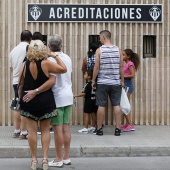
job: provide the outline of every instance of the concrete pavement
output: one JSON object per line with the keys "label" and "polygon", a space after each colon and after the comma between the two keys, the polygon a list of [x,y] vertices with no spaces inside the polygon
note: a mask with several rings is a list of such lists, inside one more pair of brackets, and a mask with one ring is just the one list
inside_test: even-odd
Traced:
{"label": "concrete pavement", "polygon": [[[93,133],[85,134],[80,134],[76,132],[83,126],[70,126],[71,131],[72,135],[71,147],[70,156],[73,157],[100,157],[98,156],[107,157],[113,156],[118,157],[123,157],[146,156],[170,156],[170,126],[136,126],[136,131],[132,132],[125,132],[120,136],[114,136],[114,126],[104,126],[104,136],[98,136],[91,134]],[[14,127],[8,127],[0,126],[0,158],[12,158],[14,157],[21,158],[19,157],[26,158],[32,157],[31,156],[27,140],[21,140],[12,138]],[[53,133],[51,135],[51,141],[49,153],[49,158],[55,157],[54,141]],[[42,156],[40,137],[42,137],[38,134],[38,157],[41,158]]]}

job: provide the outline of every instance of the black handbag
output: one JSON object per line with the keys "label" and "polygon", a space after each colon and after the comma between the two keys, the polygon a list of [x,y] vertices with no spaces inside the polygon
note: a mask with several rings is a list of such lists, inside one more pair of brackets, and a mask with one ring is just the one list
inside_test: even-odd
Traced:
{"label": "black handbag", "polygon": [[[11,100],[10,108],[13,110],[17,111],[21,110],[20,103],[20,99],[18,95],[18,94],[17,92],[17,96]],[[25,63],[21,76],[21,78],[18,85],[18,89],[19,88],[21,81],[21,79],[22,79],[25,68],[26,63]]]}

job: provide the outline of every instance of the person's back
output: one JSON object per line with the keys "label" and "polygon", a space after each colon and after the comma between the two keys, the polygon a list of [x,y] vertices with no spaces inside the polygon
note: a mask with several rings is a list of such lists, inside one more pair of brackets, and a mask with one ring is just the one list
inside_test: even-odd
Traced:
{"label": "person's back", "polygon": [[[52,36],[49,40],[49,47],[51,51],[61,59],[66,66],[67,70],[66,74],[60,75],[56,75],[56,82],[52,89],[55,98],[57,109],[57,117],[52,118],[51,123],[53,127],[54,133],[54,137],[56,149],[56,157],[53,161],[49,162],[49,166],[61,167],[64,165],[62,164],[70,165],[71,163],[69,156],[70,152],[71,133],[70,132],[69,125],[71,113],[71,107],[73,103],[72,84],[71,80],[72,64],[70,57],[62,52],[61,50],[62,46],[62,37],[56,34]],[[62,146],[64,146],[64,150],[63,151]]]}
{"label": "person's back", "polygon": [[55,98],[57,108],[58,107],[63,107],[68,105],[72,105],[73,103],[72,85],[71,76],[72,68],[72,64],[71,60],[69,56],[62,52],[55,52],[65,64],[67,68],[67,72],[63,74],[57,74],[56,77],[56,81],[57,83],[53,86],[52,90]]}
{"label": "person's back", "polygon": [[[18,96],[18,85],[19,71],[21,66],[23,62],[25,57],[26,57],[27,46],[28,46],[31,40],[32,34],[29,30],[25,30],[21,32],[21,34],[20,38],[21,42],[12,50],[9,56],[9,60],[10,70],[12,74],[13,80],[12,82],[15,96],[16,99]],[[18,111],[14,110],[14,122],[15,130],[13,136],[15,138],[26,139],[27,133],[26,120],[24,117],[20,116],[20,111]],[[22,126],[21,124],[22,122]]]}
{"label": "person's back", "polygon": [[120,119],[121,115],[120,108],[121,86],[124,86],[123,62],[123,58],[121,54],[121,52],[117,46],[113,46],[111,42],[111,34],[108,30],[104,30],[100,32],[100,40],[103,45],[96,51],[96,59],[93,74],[92,85],[93,89],[95,88],[96,84],[95,80],[98,74],[97,82],[96,97],[96,105],[98,105],[97,118],[97,128],[93,134],[99,135],[103,135],[103,132],[102,125],[105,112],[105,106],[107,102],[109,97],[113,108],[116,119],[116,123],[115,134],[116,136],[120,136],[121,132],[120,127]]}
{"label": "person's back", "polygon": [[87,56],[87,70],[92,69],[94,68],[95,62],[95,54],[91,56],[92,57]]}
{"label": "person's back", "polygon": [[[46,47],[41,40],[34,40],[30,43],[27,55],[27,61],[22,64],[19,75],[20,82],[19,90],[19,94],[21,105],[22,112],[21,113],[22,116],[26,117],[27,121],[28,133],[28,142],[30,147],[32,159],[31,164],[31,169],[37,169],[38,165],[37,156],[37,138],[38,120],[40,120],[41,135],[42,151],[43,151],[42,168],[44,170],[48,170],[48,150],[50,142],[50,130],[49,132],[51,118],[56,117],[57,115],[55,102],[53,94],[51,89],[44,91],[40,91],[39,86],[43,84],[48,81],[49,77],[51,72],[58,73],[65,73],[67,70],[64,63],[61,61],[57,55],[54,56],[58,63],[58,64],[53,63],[47,60],[47,51]],[[31,90],[36,91],[36,96],[31,101],[28,97],[25,101],[23,98],[27,92],[26,90]]]}
{"label": "person's back", "polygon": [[[51,89],[50,89],[45,92],[38,95],[33,99],[29,102],[21,102],[22,109],[25,110],[29,111],[29,113],[34,114],[38,117],[42,116],[46,113],[50,112],[56,109],[53,93],[52,93]],[[26,66],[25,73],[24,83],[22,97],[27,93],[25,91],[32,89],[36,89],[44,83],[49,79],[43,70],[43,62],[46,62],[42,60],[38,60],[40,61],[36,61],[33,63],[29,61],[26,62]],[[37,72],[37,76],[36,73],[34,76],[31,70],[34,70],[34,72]],[[33,77],[35,76],[36,78]]]}
{"label": "person's back", "polygon": [[101,53],[100,60],[100,68],[97,81],[97,84],[117,85],[120,85],[120,73],[119,69],[120,65],[120,55],[119,48],[116,46],[110,46],[102,45],[100,48]]}
{"label": "person's back", "polygon": [[19,71],[23,61],[26,55],[26,48],[28,44],[27,42],[21,42],[11,51],[10,56],[10,67],[14,68],[13,69],[13,84],[18,84],[18,81]]}
{"label": "person's back", "polygon": [[95,60],[96,56],[95,53],[99,46],[95,43],[92,43],[90,46],[90,48],[88,52],[87,53],[87,57],[84,58],[82,65],[82,69],[81,69],[83,72],[84,74],[87,70],[91,69],[89,70],[93,70],[95,64]]}

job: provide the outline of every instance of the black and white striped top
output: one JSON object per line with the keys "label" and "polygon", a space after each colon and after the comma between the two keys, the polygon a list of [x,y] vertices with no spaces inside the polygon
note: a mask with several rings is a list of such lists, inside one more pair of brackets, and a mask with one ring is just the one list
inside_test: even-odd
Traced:
{"label": "black and white striped top", "polygon": [[121,84],[120,73],[120,55],[119,48],[116,46],[108,46],[102,45],[100,48],[101,55],[100,56],[100,68],[97,81],[97,84],[114,85],[119,85]]}

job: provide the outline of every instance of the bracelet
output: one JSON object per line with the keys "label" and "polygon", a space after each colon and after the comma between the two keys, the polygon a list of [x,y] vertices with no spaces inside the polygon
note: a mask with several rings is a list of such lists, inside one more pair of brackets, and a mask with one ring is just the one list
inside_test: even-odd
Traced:
{"label": "bracelet", "polygon": [[36,92],[37,95],[40,94],[40,91],[37,87]]}

